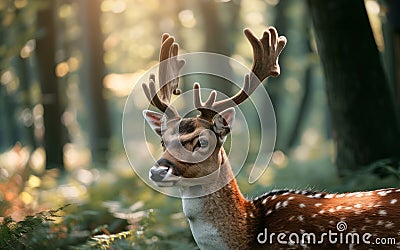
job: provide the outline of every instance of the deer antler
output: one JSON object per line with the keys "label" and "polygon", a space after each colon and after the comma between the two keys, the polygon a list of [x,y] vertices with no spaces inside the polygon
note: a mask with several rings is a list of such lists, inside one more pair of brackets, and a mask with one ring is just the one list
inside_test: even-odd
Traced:
{"label": "deer antler", "polygon": [[215,114],[233,106],[238,105],[247,99],[254,91],[263,80],[270,76],[276,77],[280,75],[280,68],[278,62],[279,56],[285,46],[287,41],[284,36],[279,36],[275,28],[270,26],[264,33],[261,39],[258,39],[251,30],[245,28],[244,33],[252,46],[253,50],[253,60],[252,73],[245,75],[243,87],[237,94],[230,98],[215,102],[217,93],[213,90],[205,103],[201,101],[200,85],[196,82],[193,87],[194,93],[194,105],[201,113],[201,117],[205,119],[212,119]]}
{"label": "deer antler", "polygon": [[173,93],[175,95],[180,95],[180,90],[178,89],[179,77],[178,79],[179,72],[185,64],[185,60],[178,60],[177,55],[178,55],[179,45],[173,41],[175,41],[174,37],[173,37],[168,34],[163,34],[162,39],[162,44],[160,49],[159,60],[159,85],[160,89],[159,90],[160,94],[158,94],[156,89],[155,82],[155,75],[151,74],[149,78],[149,82],[148,87],[144,82],[142,85],[145,94],[150,103],[164,113],[170,118],[179,116],[175,108],[171,105],[170,101]]}

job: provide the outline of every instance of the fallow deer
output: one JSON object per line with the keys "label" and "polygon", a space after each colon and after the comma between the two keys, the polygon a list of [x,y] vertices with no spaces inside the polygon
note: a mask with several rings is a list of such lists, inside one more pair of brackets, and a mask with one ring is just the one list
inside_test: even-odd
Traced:
{"label": "fallow deer", "polygon": [[[171,103],[171,95],[179,94],[178,83],[178,75],[185,62],[178,59],[178,46],[173,37],[167,34],[163,34],[160,55],[159,81],[160,89],[156,90],[154,74],[150,76],[149,83],[142,86],[146,96],[152,105],[159,109],[162,113],[145,110],[143,114],[149,125],[162,138],[163,154],[149,172],[150,179],[159,186],[176,186],[180,188],[182,196],[183,211],[189,222],[193,236],[200,249],[319,249],[323,247],[330,249],[345,249],[400,248],[400,189],[394,188],[363,192],[331,194],[322,192],[290,190],[273,191],[250,200],[244,197],[239,189],[223,146],[224,141],[231,130],[235,114],[234,107],[246,100],[263,80],[270,76],[278,76],[280,72],[278,58],[286,43],[286,38],[278,35],[276,29],[270,26],[259,40],[248,28],[243,32],[252,46],[254,59],[251,74],[245,76],[243,88],[233,97],[216,102],[216,92],[212,91],[206,102],[201,101],[199,83],[194,83],[194,106],[201,113],[195,118],[181,118]],[[382,244],[377,246],[379,238]]]}

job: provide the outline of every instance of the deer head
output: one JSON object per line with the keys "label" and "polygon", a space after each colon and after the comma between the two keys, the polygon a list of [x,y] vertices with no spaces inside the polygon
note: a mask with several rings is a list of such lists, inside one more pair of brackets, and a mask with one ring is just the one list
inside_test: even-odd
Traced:
{"label": "deer head", "polygon": [[150,76],[148,85],[142,84],[145,95],[153,106],[159,109],[162,113],[147,110],[143,111],[144,117],[152,129],[161,137],[163,149],[163,155],[150,170],[149,177],[159,186],[192,186],[206,183],[215,179],[209,176],[217,176],[221,165],[227,160],[222,146],[231,130],[235,115],[234,107],[247,99],[264,79],[270,76],[277,77],[280,73],[278,58],[286,43],[286,38],[282,36],[278,37],[276,28],[270,27],[264,33],[260,40],[249,29],[245,29],[244,33],[253,48],[254,59],[251,73],[245,76],[243,87],[236,95],[227,99],[216,101],[217,93],[213,90],[207,100],[202,103],[199,83],[195,83],[193,87],[194,99],[194,107],[201,113],[195,118],[181,118],[171,103],[171,97],[180,93],[178,89],[179,73],[185,62],[177,58],[179,47],[172,36],[165,33],[162,37],[162,43],[160,51],[159,84],[159,92],[155,86],[155,75]]}

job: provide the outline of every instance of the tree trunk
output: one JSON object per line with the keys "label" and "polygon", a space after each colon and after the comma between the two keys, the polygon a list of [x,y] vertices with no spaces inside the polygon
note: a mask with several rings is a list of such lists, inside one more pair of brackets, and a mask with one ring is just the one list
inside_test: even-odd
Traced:
{"label": "tree trunk", "polygon": [[[295,146],[302,131],[302,124],[306,119],[310,103],[310,98],[313,92],[312,86],[313,62],[309,59],[304,61],[305,69],[301,70],[293,68],[287,67],[279,78],[270,78],[268,81],[267,89],[276,112],[276,119],[282,123],[292,124],[286,129],[278,129],[276,148],[286,152],[288,152]],[[286,53],[282,53],[279,58],[280,63],[283,64],[287,61],[293,60],[296,57],[310,58],[309,54],[313,53],[310,44],[309,25],[311,21],[308,17],[309,13],[305,5],[307,1],[289,0],[280,1],[276,8],[275,26],[281,35],[297,37],[295,44],[289,43],[285,49]],[[284,104],[281,111],[279,104],[285,102],[284,97],[281,102],[279,97],[284,91],[284,83],[293,76],[297,77],[302,76],[301,87],[301,100],[298,104],[297,108],[293,113],[292,119],[289,121],[281,120],[280,115],[281,112],[287,112]],[[292,9],[296,9],[298,15],[290,15]]]}
{"label": "tree trunk", "polygon": [[307,116],[307,112],[309,108],[311,99],[312,89],[311,91],[312,81],[313,65],[310,63],[307,68],[305,73],[304,82],[302,88],[304,89],[303,92],[298,110],[297,109],[296,115],[294,121],[293,128],[291,131],[287,144],[287,149],[293,149],[296,144],[300,135],[302,127],[303,121],[304,121],[306,116]]}
{"label": "tree trunk", "polygon": [[0,85],[0,138],[1,136],[0,145],[0,152],[7,149],[16,143],[15,134],[15,122],[13,115],[14,113],[12,109],[10,109],[9,101],[10,97],[8,93],[7,94],[7,89],[5,85],[1,84]]}
{"label": "tree trunk", "polygon": [[100,8],[101,0],[79,0],[82,26],[83,42],[82,47],[83,51],[83,63],[81,71],[81,85],[84,91],[86,103],[89,126],[90,145],[93,162],[104,165],[107,163],[110,132],[109,117],[107,104],[103,94],[103,79],[105,75],[105,67],[103,57],[104,53],[103,48],[103,36],[100,23],[101,17],[101,12]]}
{"label": "tree trunk", "polygon": [[44,114],[43,117],[45,130],[43,142],[46,153],[46,169],[57,168],[63,169],[63,148],[64,144],[62,138],[62,127],[61,118],[62,112],[58,90],[57,77],[55,74],[55,69],[56,65],[55,58],[56,45],[55,36],[55,1],[49,1],[49,5],[48,8],[38,12],[37,21],[38,26],[42,33],[37,40],[36,47],[38,74],[42,91],[42,102],[44,110]]}
{"label": "tree trunk", "polygon": [[365,8],[363,0],[329,0],[325,1],[315,0],[308,0],[309,6],[315,29],[319,54],[321,58],[327,83],[328,102],[331,111],[334,134],[337,146],[336,163],[341,176],[349,171],[358,169],[379,159],[399,156],[400,149],[399,142],[400,135],[394,102],[380,62],[379,53],[376,46]]}
{"label": "tree trunk", "polygon": [[[205,51],[214,53],[218,53],[230,57],[234,49],[234,31],[233,27],[236,27],[235,23],[238,19],[238,15],[240,8],[240,4],[236,3],[218,3],[214,1],[200,1],[199,5],[202,15],[205,38]],[[211,88],[230,96],[234,93],[234,88],[230,82],[222,78],[209,75],[200,75],[196,77],[205,83],[201,86]],[[213,68],[218,67],[220,70],[228,75],[234,74],[230,64],[222,65],[219,62],[207,61],[208,67]],[[226,23],[222,20],[219,7],[222,4],[230,4],[231,16],[234,16],[230,21]],[[224,66],[224,70],[220,68]]]}
{"label": "tree trunk", "polygon": [[388,67],[388,74],[392,84],[398,107],[400,108],[400,1],[396,0],[386,0],[387,14],[387,24],[383,25],[385,37],[385,52],[386,60]]}
{"label": "tree trunk", "polygon": [[14,67],[18,75],[20,85],[19,89],[17,93],[18,107],[18,119],[19,123],[17,128],[21,130],[21,134],[19,140],[24,146],[29,145],[33,151],[37,147],[36,140],[34,135],[33,112],[33,106],[31,102],[30,89],[32,76],[29,73],[29,69],[30,67],[28,59],[24,59],[17,55],[12,59]]}
{"label": "tree trunk", "polygon": [[[274,9],[275,11],[275,16],[274,25],[280,35],[284,35],[287,36],[289,31],[288,26],[288,22],[289,22],[287,14],[288,10],[297,0],[286,0],[284,1],[279,1],[279,2]],[[283,81],[284,75],[276,78],[270,77],[268,80],[268,85],[265,85],[272,103],[273,103],[275,111],[276,111],[276,115],[279,115],[279,96],[282,91],[283,85]],[[285,61],[288,54],[287,53],[283,53],[279,56],[279,60],[281,64]]]}
{"label": "tree trunk", "polygon": [[[0,152],[7,149],[16,143],[16,132],[15,130],[16,126],[14,116],[14,106],[12,100],[13,99],[8,90],[6,84],[0,81],[0,144]],[[0,54],[0,77],[4,72],[9,67],[7,57],[5,52]],[[5,26],[0,25],[0,44],[7,44],[7,31]],[[0,23],[3,23],[4,16],[0,15]]]}

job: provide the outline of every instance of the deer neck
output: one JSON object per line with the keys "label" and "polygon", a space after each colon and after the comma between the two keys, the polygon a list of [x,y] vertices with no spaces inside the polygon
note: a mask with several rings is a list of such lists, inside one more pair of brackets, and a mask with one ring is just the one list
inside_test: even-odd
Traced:
{"label": "deer neck", "polygon": [[[215,183],[193,186],[182,190],[182,193],[198,192],[198,189],[207,190],[211,188],[218,188],[218,183],[227,183],[223,187],[214,192],[204,196],[196,198],[182,198],[183,211],[189,222],[194,238],[201,249],[243,249],[243,246],[249,245],[251,238],[246,235],[251,235],[250,230],[254,230],[247,226],[249,214],[253,217],[256,213],[252,211],[254,209],[249,201],[244,198],[239,189],[227,157],[223,149],[220,150],[220,161],[219,174]],[[236,238],[235,243],[227,239]],[[239,242],[242,245],[231,245]]]}

